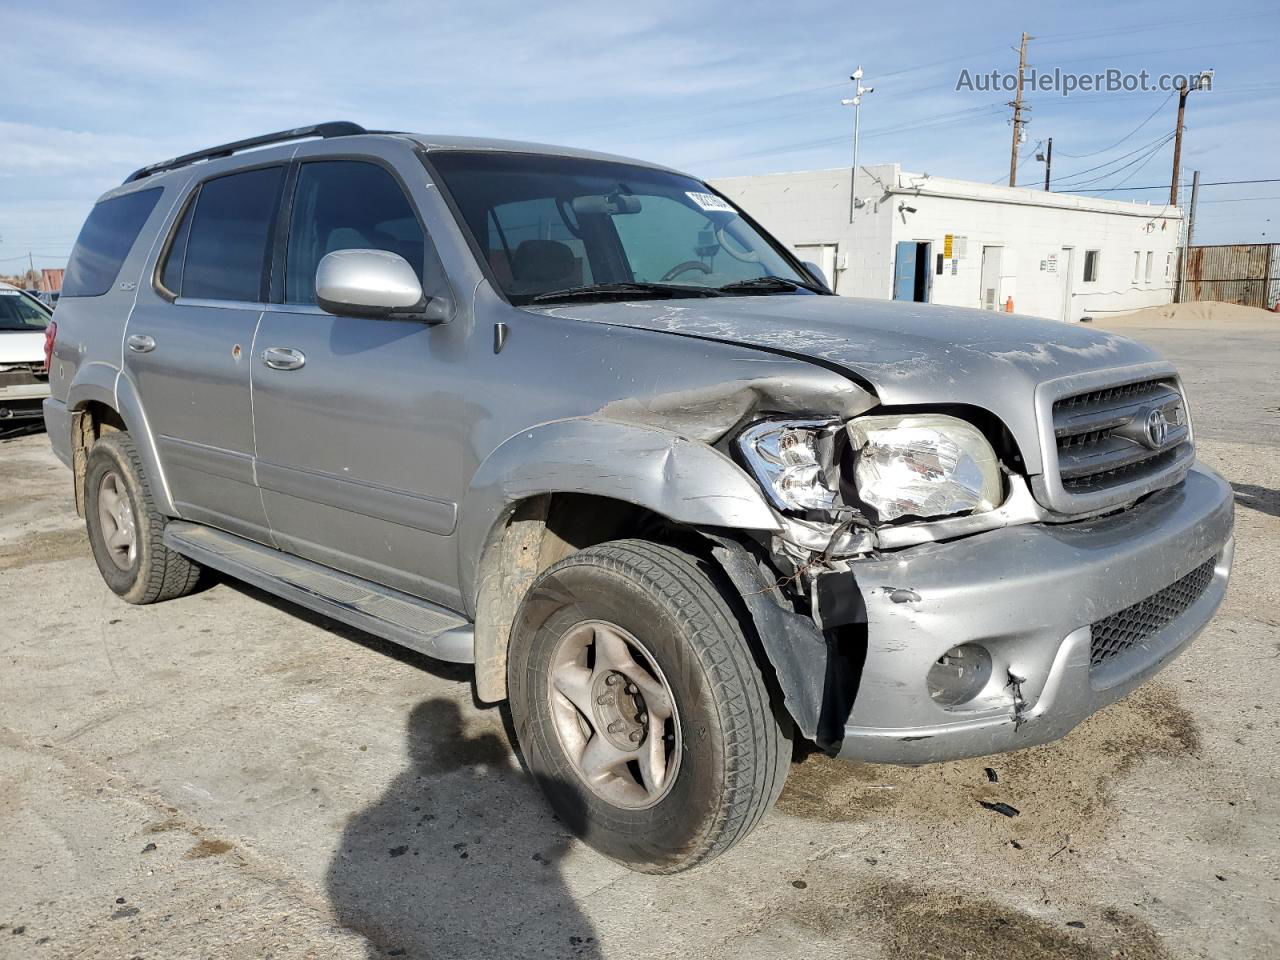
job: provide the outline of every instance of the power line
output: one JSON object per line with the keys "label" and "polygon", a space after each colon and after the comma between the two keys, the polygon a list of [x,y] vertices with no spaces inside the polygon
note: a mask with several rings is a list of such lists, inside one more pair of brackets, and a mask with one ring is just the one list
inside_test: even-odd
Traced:
{"label": "power line", "polygon": [[[1280,182],[1280,178],[1267,178],[1265,179],[1245,179],[1209,182],[1201,182],[1200,187],[1269,183],[1275,183]],[[1150,190],[1169,190],[1169,183],[1156,185],[1148,185],[1123,188],[1124,192],[1130,192]],[[1122,188],[1108,187],[1110,188],[1095,188],[1082,192],[1109,192],[1116,191]]]}
{"label": "power line", "polygon": [[1052,44],[1068,42],[1081,39],[1088,39],[1157,31],[1175,26],[1185,27],[1207,23],[1221,23],[1244,19],[1274,16],[1271,12],[1258,13],[1179,20],[1167,19],[1157,24],[1135,25],[1128,28],[1120,28],[1045,35],[1040,39],[1043,44]]}
{"label": "power line", "polygon": [[[987,104],[904,122],[872,130],[862,134],[863,138],[881,136],[933,127],[975,118],[982,115],[1003,111],[1003,104]],[[786,154],[819,148],[845,142],[848,136],[842,135],[748,152],[744,152],[687,162],[683,165],[691,167],[733,159],[753,158]]]}
{"label": "power line", "polygon": [[1234,41],[1211,44],[1154,50],[1127,51],[1089,57],[1053,61],[1054,65],[1062,65],[1133,58],[1143,56],[1151,56],[1170,53],[1192,52],[1245,45],[1274,44],[1275,40],[1271,38],[1254,40]]}
{"label": "power line", "polygon": [[36,257],[46,259],[65,259],[70,255],[66,253],[55,254],[36,252],[31,253],[13,257],[5,258],[0,258],[0,262],[11,262],[21,260],[28,260],[29,257]]}
{"label": "power line", "polygon": [[1158,144],[1162,144],[1173,137],[1173,131],[1135,149],[1127,153],[1095,166],[1063,175],[1050,181],[1054,183],[1062,183],[1068,180],[1072,180],[1089,173],[1102,169],[1141,152]]}
{"label": "power line", "polygon": [[1108,152],[1128,140],[1154,118],[1174,96],[1177,91],[1173,91],[1140,123],[1127,134],[1119,140],[1107,147],[1084,154],[1075,154],[1060,152],[1061,156],[1081,159]]}
{"label": "power line", "polygon": [[[1198,200],[1198,204],[1217,203],[1252,202],[1263,201],[1280,200],[1280,195],[1273,195],[1269,196],[1250,197],[1234,198],[1225,198],[1213,200]],[[1201,184],[1202,188],[1205,185]]]}
{"label": "power line", "polygon": [[[1107,179],[1136,164],[1140,164],[1136,169],[1141,169],[1166,145],[1174,138],[1174,134],[1170,133],[1155,144],[1150,145],[1150,149],[1121,166],[1091,179],[1073,184],[1062,184],[1061,188],[1067,192]],[[1114,184],[1115,188],[1119,189],[1119,184]]]}

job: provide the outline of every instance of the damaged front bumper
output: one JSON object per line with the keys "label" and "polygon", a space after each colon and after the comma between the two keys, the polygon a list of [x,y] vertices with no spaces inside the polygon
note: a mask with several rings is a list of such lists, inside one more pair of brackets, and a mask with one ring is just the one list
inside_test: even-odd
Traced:
{"label": "damaged front bumper", "polygon": [[[849,760],[917,764],[1014,750],[1059,738],[1095,711],[1125,695],[1163,667],[1201,631],[1224,598],[1232,557],[1233,498],[1229,484],[1198,463],[1181,484],[1153,495],[1122,513],[1066,524],[1031,523],[999,529],[947,543],[931,543],[848,564],[851,570],[820,575],[818,615],[828,631],[865,613],[865,656],[851,707],[842,709],[823,745]],[[930,694],[926,677],[939,658],[962,643],[981,646],[990,657],[990,678],[970,701],[946,707]],[[1128,623],[1128,641],[1115,650],[1091,650],[1094,624]],[[1195,588],[1178,593],[1180,580]]]}

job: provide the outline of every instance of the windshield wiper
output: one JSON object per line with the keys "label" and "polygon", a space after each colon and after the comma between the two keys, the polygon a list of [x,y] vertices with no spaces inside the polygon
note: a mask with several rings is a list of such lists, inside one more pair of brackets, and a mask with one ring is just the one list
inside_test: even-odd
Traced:
{"label": "windshield wiper", "polygon": [[814,285],[773,275],[767,275],[734,282],[717,288],[721,292],[789,292],[802,288],[820,293],[827,292]]}
{"label": "windshield wiper", "polygon": [[634,298],[638,296],[645,297],[712,297],[721,295],[715,288],[701,288],[681,285],[641,282],[605,282],[572,287],[543,293],[532,296],[528,302],[547,302],[572,299],[602,297]]}

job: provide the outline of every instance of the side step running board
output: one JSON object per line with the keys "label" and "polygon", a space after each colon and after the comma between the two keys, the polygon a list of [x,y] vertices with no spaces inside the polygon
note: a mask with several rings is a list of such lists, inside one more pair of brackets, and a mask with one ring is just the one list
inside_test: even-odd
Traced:
{"label": "side step running board", "polygon": [[456,663],[474,663],[473,627],[462,615],[425,600],[305,560],[216,529],[180,521],[171,521],[165,528],[164,541],[169,548],[193,560],[341,622],[432,657]]}

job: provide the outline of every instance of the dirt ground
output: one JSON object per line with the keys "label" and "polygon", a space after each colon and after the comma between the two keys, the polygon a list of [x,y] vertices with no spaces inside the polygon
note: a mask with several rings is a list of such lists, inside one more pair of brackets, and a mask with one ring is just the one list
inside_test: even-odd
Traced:
{"label": "dirt ground", "polygon": [[[240,585],[224,582],[180,601],[144,608],[123,605],[101,583],[71,503],[69,477],[40,433],[0,443],[0,958],[690,957],[715,958],[1164,958],[1280,956],[1280,559],[1280,317],[1251,309],[1193,304],[1098,322],[1155,345],[1182,367],[1202,458],[1232,481],[1237,497],[1236,575],[1222,612],[1191,649],[1155,681],[1088,721],[1060,743],[998,757],[911,769],[841,764],[814,754],[795,764],[779,806],[747,841],[711,866],[670,879],[634,875],[593,854],[554,820],[513,757],[500,710],[474,706],[467,671],[404,652]],[[1005,818],[978,801],[1009,803],[1019,815]]]}

